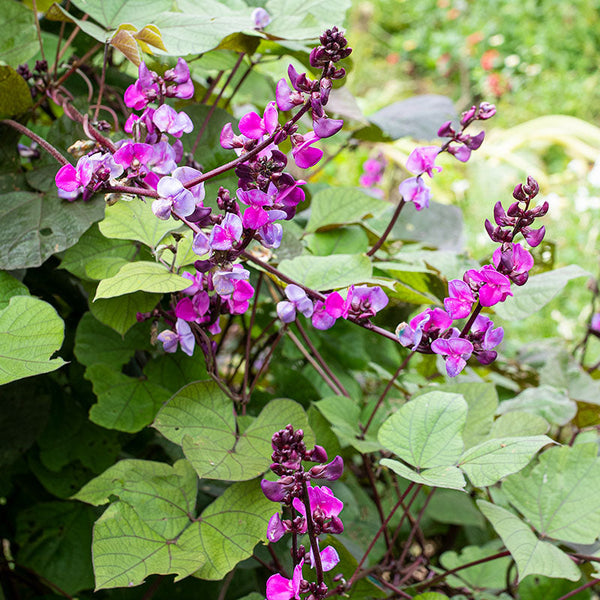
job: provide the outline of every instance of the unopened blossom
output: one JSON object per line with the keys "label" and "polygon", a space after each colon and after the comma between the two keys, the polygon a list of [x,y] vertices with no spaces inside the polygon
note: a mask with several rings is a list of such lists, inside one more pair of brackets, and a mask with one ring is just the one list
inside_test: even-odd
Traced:
{"label": "unopened blossom", "polygon": [[281,517],[279,513],[275,513],[269,521],[267,529],[267,538],[269,542],[274,543],[278,541],[283,537],[288,530],[284,525],[282,521]]}
{"label": "unopened blossom", "polygon": [[301,560],[299,564],[294,569],[292,580],[286,578],[279,574],[272,575],[267,581],[266,588],[266,596],[267,600],[300,600],[300,587],[302,580],[302,568],[305,560]]}
{"label": "unopened blossom", "polygon": [[444,307],[451,319],[458,319],[466,317],[470,314],[472,307],[475,302],[475,298],[471,289],[463,280],[451,280],[448,285],[449,289],[449,297],[444,299]]}
{"label": "unopened blossom", "polygon": [[161,332],[156,338],[163,343],[164,352],[173,353],[177,350],[178,345],[180,345],[183,352],[189,356],[192,356],[194,351],[195,341],[194,335],[188,323],[182,319],[177,319],[175,332],[168,330]]}
{"label": "unopened blossom", "polygon": [[446,339],[437,339],[432,342],[431,348],[434,353],[442,355],[445,359],[447,373],[451,377],[457,376],[464,368],[473,351],[473,344],[468,340],[457,337]]}
{"label": "unopened blossom", "polygon": [[139,76],[135,83],[129,86],[125,92],[124,97],[125,104],[129,107],[138,110],[142,110],[150,103],[158,98],[160,91],[159,87],[154,77],[156,74],[148,70],[145,63],[141,62],[138,69]]}
{"label": "unopened blossom", "polygon": [[242,220],[236,215],[232,213],[228,213],[221,223],[214,226],[210,236],[210,246],[215,250],[228,250],[232,249],[234,243],[237,243],[241,238],[243,230]]}
{"label": "unopened blossom", "polygon": [[282,322],[289,323],[295,320],[297,311],[301,312],[304,316],[308,318],[312,316],[314,309],[313,303],[304,290],[295,284],[289,284],[285,289],[285,294],[288,300],[280,301],[277,305],[277,313]]}
{"label": "unopened blossom", "polygon": [[493,261],[494,265],[498,271],[504,274],[514,283],[520,286],[525,284],[528,279],[529,273],[534,264],[533,258],[529,251],[518,243],[513,243],[497,248],[493,254]]}
{"label": "unopened blossom", "polygon": [[152,212],[159,218],[163,220],[168,220],[172,213],[181,217],[185,217],[191,214],[195,209],[195,201],[190,191],[186,189],[180,181],[172,177],[162,177],[158,183],[157,190],[160,197],[152,202]]}
{"label": "unopened blossom", "polygon": [[418,211],[429,207],[429,202],[431,195],[431,190],[425,183],[421,176],[405,179],[399,186],[398,190],[405,201],[414,203],[416,210]]}
{"label": "unopened blossom", "polygon": [[311,145],[319,141],[319,137],[314,132],[310,132],[304,135],[294,134],[291,139],[293,144],[292,155],[297,166],[301,168],[310,168],[319,162],[323,156],[323,152],[320,148],[315,148]]}
{"label": "unopened blossom", "polygon": [[329,118],[324,115],[321,117],[315,117],[313,113],[313,126],[314,132],[319,139],[324,139],[332,136],[339,132],[343,125],[343,120],[339,119],[333,119]]}
{"label": "unopened blossom", "polygon": [[265,9],[261,7],[256,7],[251,14],[251,18],[254,24],[255,28],[262,29],[269,25],[271,21],[271,17],[269,13]]}
{"label": "unopened blossom", "polygon": [[[342,456],[337,455],[332,461],[326,464],[315,465],[308,471],[313,479],[324,479],[330,481],[335,481],[342,475],[344,467]],[[311,456],[311,460],[315,461],[315,458]]]}
{"label": "unopened blossom", "polygon": [[418,175],[426,172],[432,178],[434,171],[442,171],[441,167],[435,165],[435,160],[440,151],[439,146],[428,146],[426,147],[419,147],[412,151],[407,160],[406,166],[407,170]]}
{"label": "unopened blossom", "polygon": [[276,87],[276,100],[278,108],[282,111],[286,111],[290,110],[295,106],[301,105],[304,101],[304,97],[303,93],[290,88],[286,80],[283,77],[278,83]]}

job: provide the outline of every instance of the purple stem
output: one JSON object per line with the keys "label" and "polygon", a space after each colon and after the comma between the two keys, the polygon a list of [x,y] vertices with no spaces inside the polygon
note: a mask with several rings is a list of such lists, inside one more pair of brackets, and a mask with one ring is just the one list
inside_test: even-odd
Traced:
{"label": "purple stem", "polygon": [[367,252],[367,256],[372,256],[376,253],[386,240],[393,228],[403,208],[406,203],[402,197],[396,208],[394,213],[391,218],[389,223],[382,235],[369,251]]}
{"label": "purple stem", "polygon": [[70,163],[59,151],[46,141],[23,125],[11,119],[5,119],[0,121],[1,124],[4,124],[13,128],[36,142],[63,166]]}

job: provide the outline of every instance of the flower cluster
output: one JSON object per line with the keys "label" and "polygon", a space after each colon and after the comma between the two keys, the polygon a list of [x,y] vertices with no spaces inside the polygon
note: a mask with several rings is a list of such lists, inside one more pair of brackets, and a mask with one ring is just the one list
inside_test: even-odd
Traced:
{"label": "flower cluster", "polygon": [[286,300],[279,302],[277,306],[277,314],[284,323],[289,323],[295,320],[297,311],[301,313],[307,318],[312,317],[312,323],[315,328],[322,330],[331,329],[338,318],[367,319],[373,316],[388,304],[388,298],[384,291],[378,286],[350,286],[347,291],[345,299],[339,292],[333,292],[326,296],[325,300],[318,300],[313,303],[304,290],[295,284],[290,284],[285,289]]}
{"label": "flower cluster", "polygon": [[456,132],[451,121],[445,122],[438,131],[438,136],[449,139],[441,147],[431,146],[417,148],[409,156],[406,165],[407,170],[416,175],[403,181],[399,187],[399,191],[405,202],[413,202],[418,211],[428,207],[431,195],[431,191],[422,177],[426,173],[431,179],[435,171],[442,171],[441,167],[435,165],[435,161],[438,155],[443,152],[448,152],[460,161],[465,162],[469,159],[472,151],[478,149],[483,142],[485,135],[484,130],[475,135],[465,134],[466,128],[476,120],[486,120],[494,116],[496,109],[494,105],[484,102],[477,107],[473,106],[462,114],[460,122],[460,130]]}
{"label": "flower cluster", "polygon": [[[283,232],[281,221],[294,218],[298,204],[304,200],[303,182],[284,172],[288,159],[277,147],[289,137],[292,144],[292,157],[300,168],[314,166],[324,155],[315,143],[338,132],[344,121],[328,118],[325,109],[334,80],[342,78],[346,72],[335,64],[351,53],[343,34],[335,27],[321,35],[321,44],[311,52],[311,65],[322,70],[320,78],[313,80],[289,66],[290,87],[284,78],[277,85],[275,100],[268,104],[262,116],[250,111],[239,120],[239,134],[235,134],[231,123],[224,126],[220,138],[221,145],[238,153],[236,169],[238,187],[234,194],[221,187],[217,196],[218,214],[204,204],[204,180],[216,175],[204,176],[191,156],[186,157],[186,164],[180,165],[184,158],[181,137],[193,130],[193,123],[185,111],[178,112],[165,102],[168,98],[190,99],[194,92],[188,65],[181,57],[175,66],[160,76],[141,62],[137,80],[124,93],[125,105],[142,114],[131,113],[124,128],[131,138],[113,143],[107,140],[105,146],[92,144],[91,151],[80,157],[76,165],[64,165],[55,176],[60,197],[73,201],[82,193],[84,201],[99,189],[119,186],[153,193],[152,212],[161,220],[180,220],[193,231],[192,249],[199,258],[194,265],[197,273],[184,273],[192,282],[192,286],[173,297],[169,311],[161,309],[138,315],[139,319],[163,317],[169,328],[158,336],[166,352],[173,352],[179,347],[189,355],[202,337],[200,329],[209,334],[219,333],[220,314],[243,314],[247,309],[254,290],[249,281],[249,272],[236,261],[253,239],[268,249],[279,247]],[[300,135],[296,122],[306,113],[312,116],[313,130]],[[349,305],[340,308],[347,315],[351,310],[369,313],[368,299],[360,300],[357,296],[355,310]],[[300,110],[282,126],[279,122],[280,111],[288,111],[298,106]],[[265,14],[256,12],[257,28],[268,25]]]}
{"label": "flower cluster", "polygon": [[[310,600],[319,600],[327,595],[328,589],[323,580],[323,572],[332,570],[340,560],[332,545],[320,550],[318,537],[322,534],[340,534],[344,529],[339,515],[344,505],[327,486],[312,486],[311,479],[337,480],[343,472],[343,462],[340,456],[328,463],[326,451],[317,445],[311,451],[307,451],[303,438],[303,432],[289,425],[272,436],[273,449],[271,470],[280,478],[276,481],[262,479],[261,486],[266,498],[284,505],[284,513],[276,512],[270,519],[267,530],[267,537],[270,542],[277,542],[287,533],[293,533],[292,557],[294,565],[293,577],[289,579],[279,574],[272,575],[267,582],[267,600],[285,600],[300,599],[300,594],[307,593]],[[316,583],[303,579],[303,568],[305,561],[309,561],[311,566],[316,570]],[[307,551],[303,545],[297,545],[297,536],[307,533],[311,548]],[[304,471],[303,461],[317,462],[308,471]]]}
{"label": "flower cluster", "polygon": [[[486,221],[486,229],[492,240],[502,244],[493,254],[493,264],[469,270],[465,273],[462,280],[450,280],[449,285],[449,296],[444,299],[444,310],[438,308],[428,309],[414,317],[408,324],[402,322],[396,330],[401,344],[417,352],[439,354],[445,358],[447,374],[453,378],[464,369],[467,360],[473,355],[481,364],[488,365],[496,359],[498,353],[493,349],[503,340],[503,329],[495,326],[489,318],[480,314],[482,309],[505,301],[508,296],[512,296],[511,283],[519,286],[525,284],[534,263],[533,258],[527,249],[512,241],[519,232],[531,246],[538,246],[545,233],[544,227],[534,230],[530,227],[535,219],[545,215],[548,209],[547,201],[530,210],[530,203],[538,193],[540,187],[532,177],[528,177],[527,182],[516,187],[513,193],[516,202],[505,212],[499,201],[494,210],[497,227]],[[454,320],[468,318],[462,329],[453,326]]]}

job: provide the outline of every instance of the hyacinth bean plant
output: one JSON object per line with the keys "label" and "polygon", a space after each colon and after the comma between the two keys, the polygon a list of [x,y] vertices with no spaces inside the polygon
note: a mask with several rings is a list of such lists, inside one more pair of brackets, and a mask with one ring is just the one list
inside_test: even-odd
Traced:
{"label": "hyacinth bean plant", "polygon": [[[6,169],[0,172],[4,234],[0,235],[0,382],[13,411],[2,422],[0,497],[3,518],[0,593],[7,598],[122,598],[205,597],[219,600],[440,599],[588,598],[599,581],[600,463],[597,457],[599,387],[595,344],[600,338],[596,283],[587,331],[572,353],[554,341],[511,346],[510,324],[542,308],[570,279],[584,275],[574,267],[542,272],[546,227],[539,222],[550,210],[536,179],[524,173],[510,204],[497,201],[481,228],[493,242],[481,263],[463,253],[459,209],[435,201],[454,169],[462,169],[483,143],[497,108],[483,100],[456,116],[450,102],[412,117],[432,138],[398,157],[393,128],[347,114],[340,90],[355,59],[344,31],[329,20],[343,17],[346,2],[333,2],[330,15],[309,3],[292,16],[274,1],[257,8],[243,3],[149,2],[143,17],[136,2],[77,0],[41,13],[15,1],[11,9],[31,17],[34,53],[16,49],[16,65],[0,66],[0,111]],[[343,171],[348,147],[360,154],[364,170],[353,178]],[[56,40],[54,65],[44,46]]]}

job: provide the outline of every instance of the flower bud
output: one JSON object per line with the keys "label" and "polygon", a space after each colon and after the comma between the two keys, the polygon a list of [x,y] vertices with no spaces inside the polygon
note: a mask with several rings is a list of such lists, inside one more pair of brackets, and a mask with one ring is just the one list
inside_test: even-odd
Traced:
{"label": "flower bud", "polygon": [[455,137],[453,136],[457,133],[456,132],[452,126],[452,122],[450,121],[448,121],[444,123],[441,126],[436,134],[440,137]]}
{"label": "flower bud", "polygon": [[462,113],[460,123],[464,126],[466,125],[474,118],[477,111],[477,107],[476,106],[472,106],[471,108],[466,111]]}
{"label": "flower bud", "polygon": [[496,105],[486,102],[482,102],[479,107],[479,111],[476,119],[482,120],[486,120],[492,117],[496,114]]}
{"label": "flower bud", "polygon": [[282,502],[285,497],[285,490],[281,483],[278,481],[275,482],[264,479],[261,482],[261,488],[265,496],[270,500],[274,502]]}

